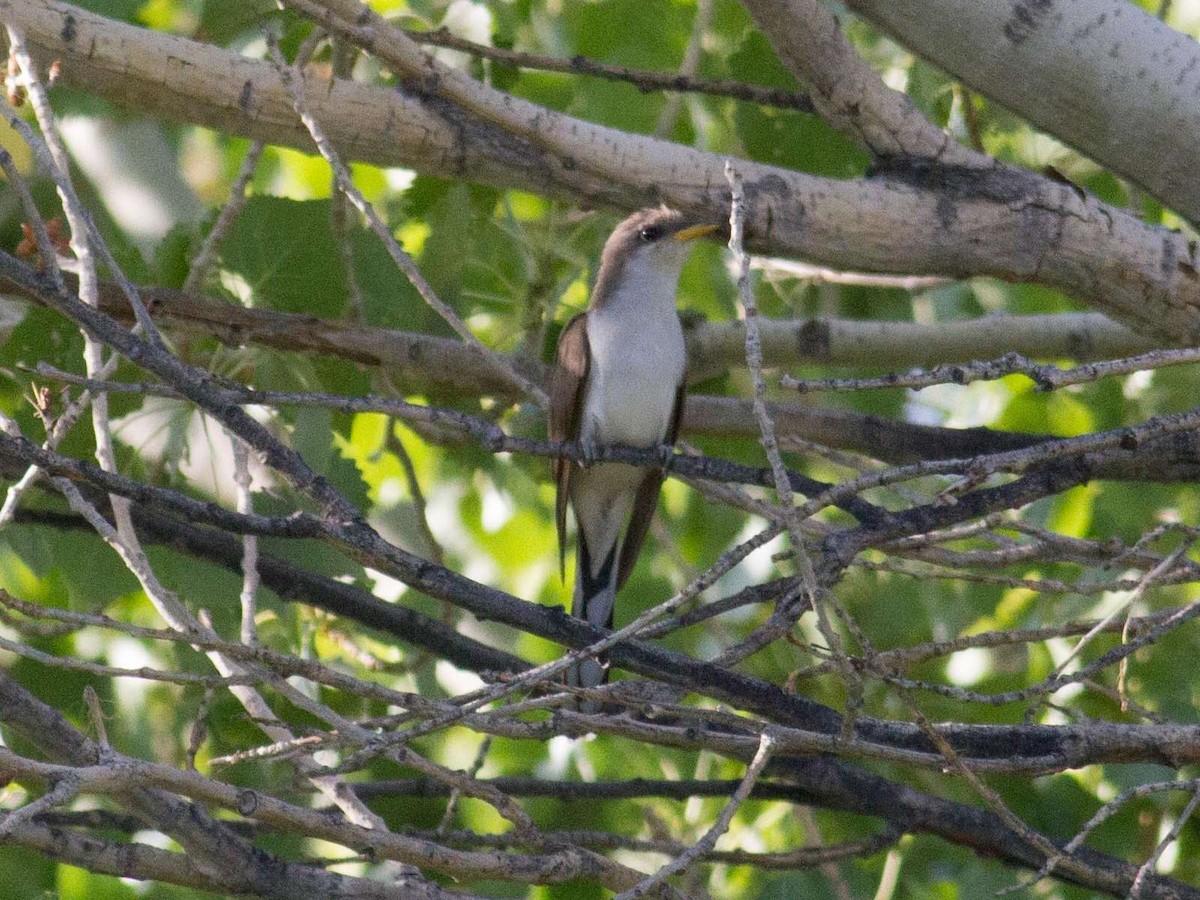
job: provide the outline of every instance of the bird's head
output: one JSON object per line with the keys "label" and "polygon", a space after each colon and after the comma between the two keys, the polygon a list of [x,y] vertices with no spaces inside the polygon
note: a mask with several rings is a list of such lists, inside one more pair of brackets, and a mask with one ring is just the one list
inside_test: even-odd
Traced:
{"label": "bird's head", "polygon": [[605,243],[593,298],[602,298],[625,285],[646,280],[668,280],[672,291],[688,254],[692,240],[720,231],[721,225],[699,222],[665,206],[637,211],[619,224]]}

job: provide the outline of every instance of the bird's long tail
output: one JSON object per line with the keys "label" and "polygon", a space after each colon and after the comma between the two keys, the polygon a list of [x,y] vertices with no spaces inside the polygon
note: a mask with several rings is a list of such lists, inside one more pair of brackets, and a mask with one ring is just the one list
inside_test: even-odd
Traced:
{"label": "bird's long tail", "polygon": [[[612,628],[619,567],[620,543],[619,534],[601,551],[605,554],[599,566],[595,566],[594,547],[590,549],[581,531],[578,541],[577,566],[572,614],[594,625],[608,629]],[[567,683],[572,686],[589,688],[598,686],[607,682],[609,671],[606,660],[601,657],[584,659],[567,670]]]}

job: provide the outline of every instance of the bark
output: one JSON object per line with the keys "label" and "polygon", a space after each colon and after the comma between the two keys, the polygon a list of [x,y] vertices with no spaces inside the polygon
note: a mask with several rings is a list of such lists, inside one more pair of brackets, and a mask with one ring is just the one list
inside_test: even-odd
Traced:
{"label": "bark", "polygon": [[814,106],[827,121],[881,157],[918,157],[934,159],[949,165],[988,167],[991,160],[962,146],[928,120],[904,94],[886,87],[842,33],[835,17],[816,0],[742,0],[761,30],[768,36],[781,60],[809,87]]}
{"label": "bark", "polygon": [[[1014,352],[1035,359],[1070,359],[1082,362],[1132,356],[1157,348],[1158,343],[1097,313],[998,316],[925,325],[911,322],[842,319],[764,320],[761,325],[765,366],[786,369],[804,365],[888,367],[899,370],[991,358]],[[144,286],[140,292],[161,326],[179,334],[211,336],[232,347],[256,345],[285,351],[335,356],[358,364],[382,366],[404,387],[422,394],[431,389],[450,394],[516,396],[518,387],[501,367],[489,366],[460,341],[434,335],[353,324],[309,315],[246,307],[162,287]],[[688,381],[693,384],[745,366],[744,324],[737,321],[686,324],[689,360]],[[134,318],[123,292],[114,282],[101,283],[101,304],[105,312],[128,323]],[[542,377],[539,363],[514,356],[510,361],[528,378]],[[38,302],[38,297],[0,274],[0,290]]]}
{"label": "bark", "polygon": [[[838,181],[741,161],[750,211],[747,226],[750,247],[845,269],[963,277],[985,275],[1046,285],[1066,292],[1141,331],[1175,344],[1200,341],[1200,280],[1193,248],[1184,236],[1143,223],[1125,211],[1046,178],[1008,168],[892,166],[862,180]],[[409,80],[407,90],[393,91],[337,82],[308,83],[309,106],[345,157],[386,165],[406,165],[424,172],[623,209],[664,201],[690,213],[723,218],[728,205],[721,156],[576,120],[479,85],[470,88],[472,109],[468,112],[419,80]],[[0,18],[23,27],[44,58],[60,59],[63,80],[145,113],[311,150],[310,139],[293,117],[279,76],[270,65],[198,43],[113,22],[55,0],[0,0]]]}
{"label": "bark", "polygon": [[1200,185],[1194,176],[1200,165],[1195,135],[1200,129],[1200,44],[1125,0],[1018,0],[1000,3],[971,0],[850,0],[848,6],[868,21],[970,86],[1142,187],[1193,223],[1200,222]]}
{"label": "bark", "polygon": [[[158,321],[181,333],[211,335],[232,346],[257,345],[291,352],[312,353],[384,368],[402,390],[449,399],[518,396],[511,378],[459,341],[435,336],[341,323],[312,316],[242,307],[152,286],[141,292]],[[988,349],[1089,359],[1150,349],[1148,340],[1096,314],[1049,316],[1012,316],[927,326],[905,323],[811,320],[803,322],[763,322],[764,361],[771,366],[821,364],[910,366],[969,360]],[[1054,436],[1008,432],[984,428],[956,429],[919,425],[806,402],[777,402],[768,404],[779,433],[837,449],[854,450],[893,463],[970,457],[1033,446]],[[1166,482],[1194,480],[1200,467],[1195,442],[1186,434],[1142,446],[1137,454],[1098,463],[1093,473],[1096,478]],[[737,398],[690,393],[681,429],[688,436],[746,437],[759,434],[750,402]],[[689,331],[689,381],[696,382],[745,363],[742,323],[703,323]],[[132,322],[132,312],[116,284],[101,283],[102,310],[119,319]],[[0,269],[0,288],[40,302],[38,294]],[[513,357],[512,362],[528,377],[541,382],[546,370],[538,361]],[[453,442],[464,435],[431,425],[423,433],[429,438]]]}

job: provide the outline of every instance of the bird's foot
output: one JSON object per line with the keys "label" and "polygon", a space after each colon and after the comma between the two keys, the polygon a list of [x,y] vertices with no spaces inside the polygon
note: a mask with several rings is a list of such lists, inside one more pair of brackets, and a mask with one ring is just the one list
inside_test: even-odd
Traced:
{"label": "bird's foot", "polygon": [[599,454],[599,447],[593,440],[580,439],[579,444],[581,455],[579,465],[586,468],[593,465],[597,462]]}
{"label": "bird's foot", "polygon": [[663,474],[669,473],[674,463],[676,456],[676,452],[674,446],[669,444],[660,444],[658,447],[658,453]]}

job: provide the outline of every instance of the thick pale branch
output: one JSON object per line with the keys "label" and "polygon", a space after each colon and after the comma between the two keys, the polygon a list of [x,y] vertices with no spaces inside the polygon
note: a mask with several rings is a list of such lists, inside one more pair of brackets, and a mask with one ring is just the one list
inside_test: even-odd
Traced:
{"label": "thick pale branch", "polygon": [[[974,361],[1014,352],[1036,359],[1069,358],[1084,361],[1129,356],[1156,348],[1159,344],[1100,315],[1063,313],[1052,315],[996,316],[926,325],[910,322],[835,319],[763,320],[760,324],[765,365],[772,367],[794,367],[800,365],[887,367],[897,369]],[[737,354],[744,351],[744,326],[739,322],[705,323],[689,328],[689,379],[696,382],[719,374],[738,364]]]}
{"label": "thick pale branch", "polygon": [[[886,367],[896,369],[967,362],[1013,352],[1035,359],[1069,359],[1084,362],[1130,356],[1158,348],[1158,343],[1096,313],[1064,313],[1049,315],[994,316],[926,325],[911,322],[843,319],[764,320],[760,323],[765,366],[790,369],[801,365]],[[426,334],[351,324],[313,316],[247,307],[167,288],[146,286],[139,290],[158,321],[178,333],[212,336],[230,346],[258,345],[288,351],[336,356],[361,364],[382,366],[414,392],[433,390],[470,396],[498,394],[516,396],[520,390],[502,368],[482,364],[477,354],[456,340]],[[744,326],[739,322],[700,322],[687,328],[690,382],[696,383],[744,365]],[[133,315],[118,285],[101,282],[101,307],[106,313],[129,323]],[[38,297],[0,274],[2,290],[37,301]],[[540,377],[544,370],[520,357],[512,360],[527,377]]]}
{"label": "thick pale branch", "polygon": [[[1059,288],[1144,332],[1181,344],[1200,338],[1200,280],[1186,239],[1048,179],[1011,169],[948,168],[934,171],[892,170],[865,180],[843,182],[757,164],[741,163],[754,212],[746,227],[750,246],[841,268],[899,273],[962,276],[985,274]],[[456,84],[470,95],[470,112],[417,78],[404,91],[375,89],[341,81],[308,85],[308,104],[344,157],[389,165],[627,209],[661,199],[694,214],[722,216],[728,202],[723,188],[721,156],[572,119],[479,85]],[[63,80],[144,112],[311,150],[311,143],[294,118],[277,73],[270,65],[209,46],[116,23],[55,0],[0,0],[0,17],[21,25],[44,58],[60,59]]]}
{"label": "thick pale branch", "polygon": [[[782,367],[811,364],[903,366],[973,359],[972,348],[1014,349],[1029,356],[1086,360],[1125,355],[1152,347],[1153,343],[1097,314],[998,317],[933,326],[840,320],[772,321],[762,323],[765,364]],[[458,341],[435,336],[342,323],[311,316],[247,308],[161,288],[142,289],[158,320],[180,333],[211,335],[232,346],[254,344],[289,351],[322,354],[385,368],[402,390],[445,397],[516,396],[518,389],[502,367],[492,365]],[[770,408],[780,433],[827,446],[856,451],[890,462],[967,457],[1030,446],[1050,437],[981,429],[951,429],[918,425],[808,403],[771,403]],[[698,381],[744,363],[741,323],[704,323],[689,330],[690,380]],[[688,399],[683,427],[685,435],[753,436],[758,430],[749,403],[738,398],[693,394]],[[1098,477],[1173,481],[1194,477],[1196,461],[1191,445],[1181,443],[1096,471]],[[102,310],[129,322],[129,307],[115,285],[101,283]],[[37,301],[38,294],[0,271],[0,287]],[[511,360],[528,378],[543,379],[544,368],[522,356]]]}
{"label": "thick pale branch", "polygon": [[[767,721],[781,752],[767,772],[793,784],[801,801],[882,817],[897,831],[930,832],[1004,861],[1036,868],[1054,848],[1020,823],[912,791],[835,758],[842,754],[940,767],[939,752],[992,771],[1021,759],[1029,771],[1048,772],[1071,766],[1151,760],[1177,766],[1200,758],[1195,727],[913,725],[839,712],[750,675],[598,629],[475,582],[386,542],[345,498],[281,441],[243,414],[246,392],[178,361],[160,344],[144,340],[1,253],[0,265],[54,307],[239,435],[321,511],[287,519],[233,513],[48,453],[36,458],[51,470],[242,532],[268,527],[320,538],[360,562],[476,616],[576,648],[611,644],[616,666],[758,715],[698,714],[704,728],[680,728],[643,718],[614,719],[613,737],[656,731],[644,743],[683,741],[740,758],[761,742]],[[906,138],[884,174],[849,184],[745,164],[762,243],[845,259],[857,252],[856,267],[905,271],[984,272],[1048,283],[1083,295],[1145,330],[1183,341],[1200,333],[1200,290],[1191,247],[1064,186],[1008,168],[979,169],[967,158],[950,168],[911,167]],[[594,877],[617,889],[638,880],[626,869],[612,885],[614,865],[578,847],[546,844],[538,856],[456,852],[448,842],[360,829],[322,813],[176,769],[140,763],[89,742],[0,673],[0,720],[15,725],[60,765],[55,767],[6,755],[7,767],[49,784],[108,794],[180,842],[202,875],[238,873],[246,894],[335,896],[345,885],[320,870],[269,858],[183,797],[241,812],[275,828],[307,834],[454,875],[548,882]],[[505,96],[456,73],[447,80],[434,62],[365,14],[350,0],[291,0],[310,14],[335,9],[334,30],[374,51],[405,80],[398,102],[422,109],[442,142],[429,160],[431,172],[453,155],[452,174],[509,186],[542,176],[536,190],[621,206],[667,187],[666,198],[692,211],[719,212],[725,200],[707,179],[714,159],[694,151],[586,125]],[[966,471],[955,491],[892,513],[860,497],[872,474],[836,489],[775,466],[781,491],[820,492],[811,512],[834,502],[860,521],[852,529],[814,522],[824,541],[813,549],[822,588],[832,586],[861,552],[897,541],[946,541],[948,529],[984,535],[1008,511],[1097,477],[1104,463],[1129,456],[1152,424],[1006,455],[1018,479],[985,481],[1000,465],[976,473],[968,459],[898,475]],[[80,71],[105,56],[94,38],[98,30],[119,27],[47,0],[0,1],[0,16],[59,16],[61,29],[42,38],[63,45],[66,69]],[[1133,867],[1110,857],[1092,854],[1073,872],[1079,883],[1123,894]],[[463,428],[490,450],[562,454],[576,449],[509,437],[492,424],[491,431]],[[365,760],[379,753],[374,727],[331,715],[325,718]],[[237,127],[258,128],[253,102],[279,86],[260,72],[242,82]],[[420,719],[428,710],[408,710],[397,721],[399,742],[463,717]],[[1141,632],[1088,665],[1109,667],[1157,638]],[[511,707],[464,722],[508,722],[529,739],[534,724],[513,719]],[[567,710],[539,724],[566,733],[590,723]],[[833,83],[816,89],[831,111],[854,112]],[[1185,439],[1177,455],[1194,463],[1197,455],[1178,418],[1162,436]],[[25,830],[34,811],[63,797],[53,791],[7,822]],[[780,354],[809,353],[793,329],[780,329]],[[734,420],[746,407],[720,397],[700,402]],[[1197,892],[1155,878],[1156,896],[1197,896]],[[883,139],[872,122],[849,123],[870,146]],[[30,456],[34,449],[14,434],[0,438],[6,450]],[[330,103],[338,84],[310,90],[312,108]],[[887,682],[891,674],[875,670],[870,643],[862,639],[864,670]],[[513,378],[491,372],[498,394],[511,394]],[[487,650],[461,644],[447,650],[474,660]],[[154,46],[160,37],[128,28],[126,37]],[[495,788],[468,778],[450,785],[482,792]],[[912,216],[929,224],[913,248]],[[537,832],[516,805],[518,833]],[[145,61],[127,48],[106,58]],[[555,705],[563,697],[534,697],[524,703]],[[913,119],[913,140],[933,138]],[[1199,605],[1170,620],[1179,625],[1195,616]],[[680,457],[680,468],[709,463],[701,458]],[[419,367],[422,338],[408,344]],[[411,139],[411,153],[425,153],[428,147]],[[789,410],[779,408],[777,420],[786,429]],[[427,415],[466,415],[423,407]],[[246,339],[225,323],[231,342]],[[603,448],[606,459],[629,448]],[[446,346],[445,360],[464,348]],[[216,91],[229,88],[218,73]],[[912,452],[901,440],[894,453]]]}
{"label": "thick pale branch", "polygon": [[960,145],[930,122],[905,95],[887,87],[844,36],[834,15],[817,0],[742,0],[783,61],[810,89],[814,106],[831,123],[879,156],[923,157],[954,165],[986,166],[991,160]]}
{"label": "thick pale branch", "polygon": [[1194,175],[1200,165],[1200,149],[1193,137],[1200,128],[1200,46],[1193,37],[1173,30],[1138,5],[1122,0],[1076,0],[1066,3],[1026,0],[1004,3],[969,0],[850,0],[847,6],[909,48],[936,63],[974,89],[995,100],[1137,184],[1194,223],[1200,222],[1200,187]]}

